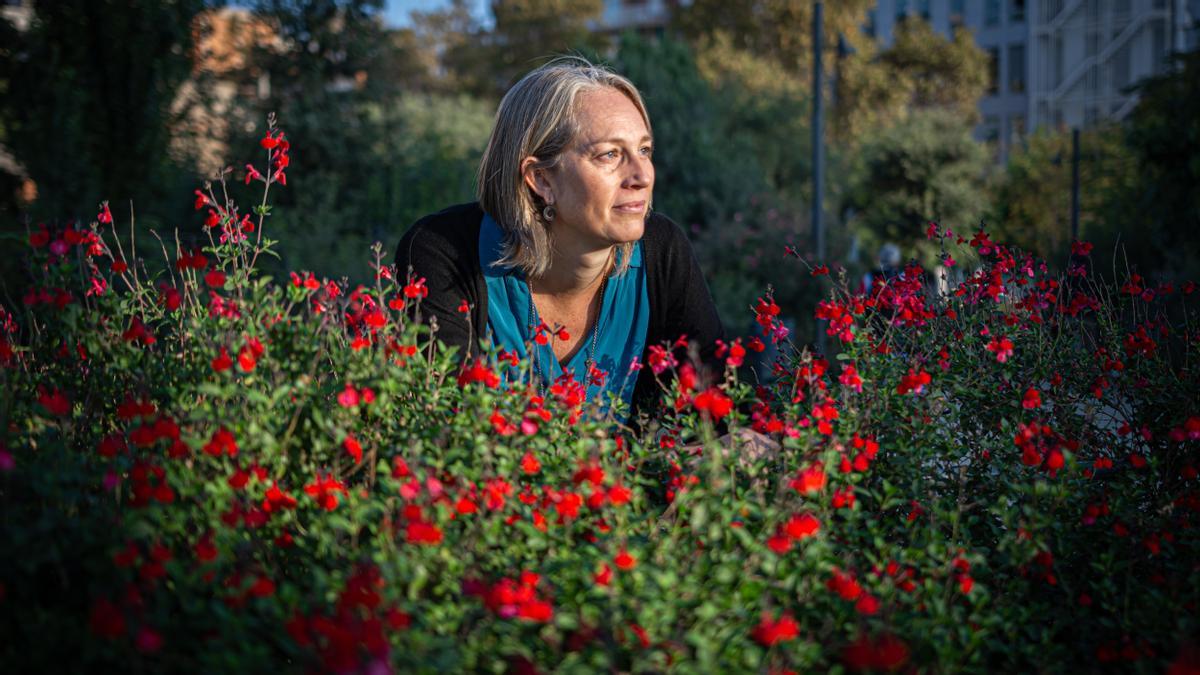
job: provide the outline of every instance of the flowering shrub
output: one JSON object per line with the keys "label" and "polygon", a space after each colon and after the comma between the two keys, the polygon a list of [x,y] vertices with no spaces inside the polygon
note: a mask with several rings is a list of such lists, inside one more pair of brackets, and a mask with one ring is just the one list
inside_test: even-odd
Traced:
{"label": "flowering shrub", "polygon": [[[1001,670],[1159,670],[1196,668],[1200,415],[1195,284],[1152,284],[1134,274],[1117,289],[1093,284],[1082,242],[1069,275],[1055,279],[1038,260],[977,233],[967,240],[934,224],[928,235],[949,254],[980,260],[978,270],[944,296],[929,293],[915,268],[864,297],[836,288],[820,306],[836,356],[784,349],[772,382],[754,386],[736,379],[746,352],[788,340],[772,297],[756,302],[757,333],[718,346],[726,370],[712,377],[689,362],[683,342],[651,348],[647,362],[664,386],[661,420],[640,436],[595,414],[579,383],[564,379],[543,392],[526,385],[528,369],[509,354],[486,352],[462,364],[417,322],[424,283],[375,260],[375,286],[350,288],[300,272],[276,281],[257,271],[271,187],[285,184],[290,144],[275,126],[262,141],[266,164],[245,166],[245,183],[263,189],[246,212],[231,197],[243,184],[207,186],[194,196],[211,244],[170,249],[162,272],[127,257],[106,204],[90,228],[39,228],[30,235],[31,289],[0,316],[2,520],[0,574],[4,662],[11,668],[333,672],[618,670],[622,671]],[[719,425],[741,440],[748,428],[778,441],[779,451],[750,453],[741,441],[714,439]]]}

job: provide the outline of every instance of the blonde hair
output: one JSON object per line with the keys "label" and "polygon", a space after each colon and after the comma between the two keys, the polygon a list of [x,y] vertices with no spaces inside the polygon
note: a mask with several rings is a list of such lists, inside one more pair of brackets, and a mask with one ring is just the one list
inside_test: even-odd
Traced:
{"label": "blonde hair", "polygon": [[[563,153],[579,133],[577,102],[580,93],[610,88],[625,94],[639,110],[648,131],[651,123],[640,93],[628,79],[582,58],[573,56],[557,58],[527,74],[507,92],[500,103],[491,135],[477,173],[477,196],[483,210],[494,218],[506,234],[499,265],[520,269],[528,277],[536,278],[544,274],[551,264],[553,244],[548,223],[541,217],[545,202],[524,182],[520,162],[529,155],[538,158],[532,169],[551,169],[557,165]],[[619,245],[620,261],[616,274],[623,274],[627,270],[634,243]]]}

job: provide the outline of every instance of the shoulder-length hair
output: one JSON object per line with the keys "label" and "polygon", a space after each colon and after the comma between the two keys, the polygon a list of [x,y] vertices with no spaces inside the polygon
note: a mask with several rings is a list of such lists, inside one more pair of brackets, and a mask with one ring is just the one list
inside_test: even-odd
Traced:
{"label": "shoulder-length hair", "polygon": [[[522,159],[533,155],[537,160],[532,169],[551,169],[557,165],[563,153],[579,133],[577,99],[582,92],[611,88],[625,94],[639,110],[648,131],[651,123],[640,93],[628,79],[581,57],[559,57],[527,74],[507,92],[500,103],[491,135],[477,173],[477,196],[483,210],[493,217],[505,233],[502,255],[496,264],[521,270],[527,277],[535,278],[544,274],[551,264],[553,240],[541,210],[547,205],[524,181],[520,167]],[[617,275],[626,272],[634,243],[621,244]]]}

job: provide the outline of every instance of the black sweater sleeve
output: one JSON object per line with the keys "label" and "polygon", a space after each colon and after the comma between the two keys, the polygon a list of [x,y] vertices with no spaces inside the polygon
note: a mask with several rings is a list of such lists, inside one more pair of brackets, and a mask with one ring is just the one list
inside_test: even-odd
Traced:
{"label": "black sweater sleeve", "polygon": [[[697,344],[702,364],[719,376],[721,365],[715,356],[716,340],[725,338],[724,330],[691,244],[681,227],[666,217],[656,213],[649,219],[643,240],[644,254],[651,311],[651,319],[647,334],[647,346],[670,344],[682,336]],[[637,418],[640,413],[656,416],[661,397],[661,390],[650,367],[645,365],[639,373],[634,392],[631,425],[636,429],[642,428]]]}
{"label": "black sweater sleeve", "polygon": [[664,305],[664,339],[673,340],[684,334],[698,346],[702,362],[710,367],[715,364],[716,339],[725,340],[725,332],[691,244],[680,226],[666,218],[666,235],[662,258],[664,291],[660,300]]}
{"label": "black sweater sleeve", "polygon": [[[448,345],[460,347],[465,355],[469,345],[473,352],[480,328],[479,317],[486,317],[486,292],[481,292],[482,281],[478,263],[478,242],[479,222],[483,215],[476,204],[456,206],[420,219],[403,236],[398,246],[395,260],[397,273],[403,286],[410,272],[414,279],[424,278],[429,294],[418,305],[409,299],[409,317],[428,323],[430,315],[436,317],[438,328],[437,337]],[[464,299],[472,306],[471,319],[457,310]]]}

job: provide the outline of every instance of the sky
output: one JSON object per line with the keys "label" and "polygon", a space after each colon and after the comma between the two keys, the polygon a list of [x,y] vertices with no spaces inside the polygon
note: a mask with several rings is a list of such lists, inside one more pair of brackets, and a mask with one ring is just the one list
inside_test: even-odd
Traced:
{"label": "sky", "polygon": [[[410,25],[409,15],[412,10],[431,11],[442,9],[450,4],[449,0],[386,0],[385,17],[390,26],[401,27]],[[475,14],[482,19],[488,11],[488,0],[471,0],[471,4],[475,7]]]}

